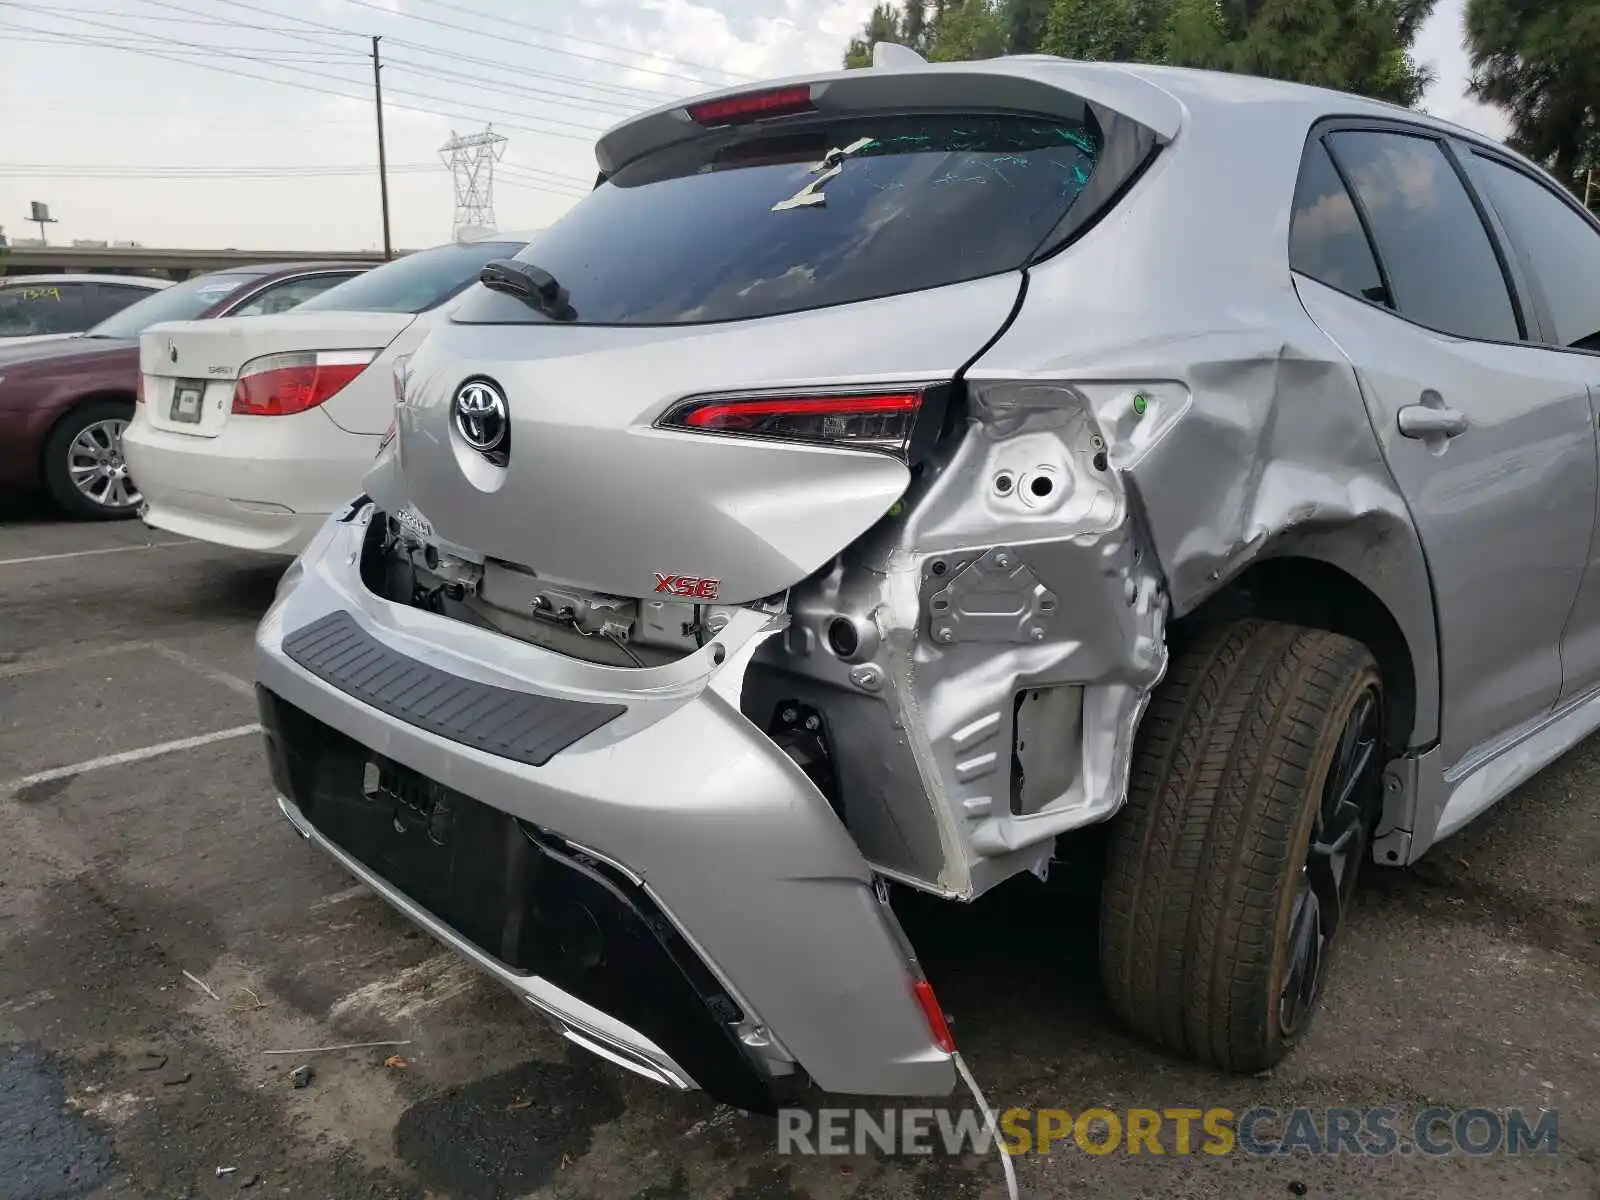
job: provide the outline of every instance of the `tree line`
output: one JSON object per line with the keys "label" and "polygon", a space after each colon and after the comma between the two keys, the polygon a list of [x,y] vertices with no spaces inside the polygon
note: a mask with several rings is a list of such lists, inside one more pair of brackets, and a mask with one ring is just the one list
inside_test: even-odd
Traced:
{"label": "tree line", "polygon": [[[932,61],[962,61],[1038,52],[1083,60],[1152,62],[1238,72],[1325,86],[1407,106],[1417,105],[1434,74],[1413,56],[1413,41],[1437,0],[904,0],[880,3],[845,53],[846,67],[867,66],[877,40],[905,44]],[[1586,172],[1600,166],[1600,0],[1467,0],[1465,36],[1474,72],[1468,94],[1504,110],[1511,123],[1511,143],[1582,193]]]}

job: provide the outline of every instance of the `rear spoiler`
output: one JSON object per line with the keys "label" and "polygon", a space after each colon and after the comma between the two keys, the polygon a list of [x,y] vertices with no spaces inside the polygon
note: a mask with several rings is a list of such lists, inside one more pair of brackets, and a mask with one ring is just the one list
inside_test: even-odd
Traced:
{"label": "rear spoiler", "polygon": [[1183,123],[1184,108],[1170,93],[1129,70],[1113,64],[1079,62],[1042,56],[1003,58],[980,62],[928,63],[909,49],[874,46],[874,66],[724,89],[659,107],[613,127],[595,143],[600,182],[646,153],[699,136],[704,130],[691,119],[688,109],[758,94],[809,91],[809,107],[824,115],[876,110],[936,110],[1013,111],[1068,120],[1081,120],[1088,105],[1128,118],[1150,130],[1160,143],[1173,139]]}

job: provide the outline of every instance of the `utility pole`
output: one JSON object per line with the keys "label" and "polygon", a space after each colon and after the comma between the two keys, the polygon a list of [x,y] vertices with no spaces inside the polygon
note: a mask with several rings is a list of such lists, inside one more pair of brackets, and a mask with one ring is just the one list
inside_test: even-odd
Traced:
{"label": "utility pole", "polygon": [[389,207],[381,84],[381,62],[379,49],[380,35],[371,38],[375,95],[378,152],[383,229],[384,255],[386,261],[392,259]]}

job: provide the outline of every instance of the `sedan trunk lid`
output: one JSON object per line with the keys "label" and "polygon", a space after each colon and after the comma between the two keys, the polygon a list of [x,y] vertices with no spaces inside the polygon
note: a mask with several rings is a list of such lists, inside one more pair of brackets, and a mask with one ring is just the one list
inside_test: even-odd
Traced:
{"label": "sedan trunk lid", "polygon": [[203,437],[218,436],[232,413],[235,385],[242,372],[272,355],[319,351],[331,361],[369,362],[418,319],[411,313],[363,312],[315,312],[166,323],[153,326],[140,336],[140,362],[142,397],[151,426],[168,432]]}

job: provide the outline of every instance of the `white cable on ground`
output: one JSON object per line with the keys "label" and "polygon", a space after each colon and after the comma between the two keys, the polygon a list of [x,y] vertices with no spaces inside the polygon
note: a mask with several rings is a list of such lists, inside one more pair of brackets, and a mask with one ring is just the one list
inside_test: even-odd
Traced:
{"label": "white cable on ground", "polygon": [[1011,1159],[1000,1136],[994,1114],[989,1107],[982,1092],[960,1053],[956,1051],[953,1056],[959,1075],[969,1089],[984,1116],[985,1122],[1000,1156],[1007,1187],[1008,1200],[1019,1200],[1019,1192]]}

